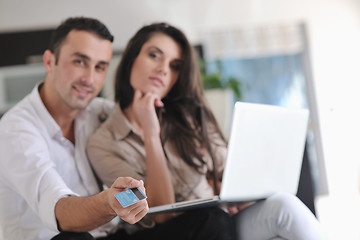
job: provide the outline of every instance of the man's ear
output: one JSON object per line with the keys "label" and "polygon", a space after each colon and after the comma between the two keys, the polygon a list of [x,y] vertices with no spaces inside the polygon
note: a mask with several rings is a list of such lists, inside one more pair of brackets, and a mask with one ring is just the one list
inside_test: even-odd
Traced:
{"label": "man's ear", "polygon": [[49,50],[46,50],[43,55],[43,63],[45,68],[48,74],[49,73],[50,73],[55,65],[55,63],[56,59],[54,54]]}

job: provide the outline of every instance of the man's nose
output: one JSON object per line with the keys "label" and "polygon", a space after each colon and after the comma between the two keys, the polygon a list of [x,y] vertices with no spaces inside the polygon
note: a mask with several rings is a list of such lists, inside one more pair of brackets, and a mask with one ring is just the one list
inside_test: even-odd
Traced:
{"label": "man's nose", "polygon": [[94,82],[95,74],[95,69],[89,67],[85,69],[81,80],[82,82],[87,84],[89,85],[93,83]]}

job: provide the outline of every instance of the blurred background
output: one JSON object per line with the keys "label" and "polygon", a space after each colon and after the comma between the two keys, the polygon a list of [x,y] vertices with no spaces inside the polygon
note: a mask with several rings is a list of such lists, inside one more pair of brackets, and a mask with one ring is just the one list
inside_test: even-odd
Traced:
{"label": "blurred background", "polygon": [[84,16],[97,18],[106,24],[115,37],[114,45],[114,55],[102,94],[103,96],[111,99],[113,95],[113,73],[120,58],[122,50],[129,39],[141,26],[154,22],[165,21],[183,30],[197,51],[206,89],[206,96],[217,117],[224,134],[228,136],[233,104],[235,100],[310,109],[310,122],[299,192],[306,192],[300,196],[315,214],[333,239],[360,239],[360,231],[357,225],[360,220],[359,175],[360,153],[360,69],[359,65],[360,49],[360,0],[354,0],[177,0],[109,0],[105,1],[85,0],[70,1],[20,0],[0,0],[0,115],[29,92],[37,82],[46,76],[41,63],[41,55],[46,48],[52,31],[61,21],[71,16]]}

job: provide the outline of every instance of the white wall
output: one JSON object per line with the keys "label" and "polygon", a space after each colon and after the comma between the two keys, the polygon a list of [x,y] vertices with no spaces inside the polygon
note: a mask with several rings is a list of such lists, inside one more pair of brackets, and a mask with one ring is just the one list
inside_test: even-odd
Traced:
{"label": "white wall", "polygon": [[0,32],[43,28],[56,26],[63,20],[70,16],[88,16],[98,18],[108,26],[110,30],[115,36],[114,47],[118,49],[124,46],[128,40],[142,25],[156,21],[172,20],[179,27],[190,24],[183,16],[177,21],[175,12],[184,10],[184,5],[173,0],[163,1],[165,0],[136,0],[132,1],[124,0],[109,0],[105,1],[89,0],[79,0],[75,1],[67,0],[57,1],[35,0],[28,1],[24,0],[0,0]]}
{"label": "white wall", "polygon": [[22,0],[0,0],[0,32],[15,30],[31,29],[56,26],[62,20],[69,16],[78,15],[92,16],[100,19],[107,25],[116,37],[114,44],[115,48],[121,48],[135,31],[144,24],[156,21],[167,21],[183,29],[193,42],[199,41],[199,32],[205,29],[239,26],[268,22],[297,21],[305,21],[308,27],[311,59],[314,78],[314,84],[320,116],[320,123],[329,185],[330,195],[317,199],[317,207],[320,220],[329,231],[329,235],[334,239],[360,239],[360,232],[356,225],[360,219],[360,203],[358,193],[360,149],[360,110],[360,90],[359,86],[360,72],[359,62],[360,54],[360,1],[356,0],[221,0],[110,0],[105,1],[85,0],[72,1],[68,0],[58,1],[34,0],[30,1]]}

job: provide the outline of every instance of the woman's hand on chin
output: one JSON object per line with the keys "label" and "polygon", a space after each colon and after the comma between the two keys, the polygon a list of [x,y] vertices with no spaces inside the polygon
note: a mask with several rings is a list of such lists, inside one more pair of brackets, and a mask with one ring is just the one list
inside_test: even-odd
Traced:
{"label": "woman's hand on chin", "polygon": [[155,107],[163,107],[164,105],[160,98],[156,95],[150,92],[143,92],[140,90],[135,90],[134,97],[132,105],[133,112],[137,123],[139,124],[143,134],[146,135],[152,135],[154,134],[159,135],[160,131],[160,126]]}

